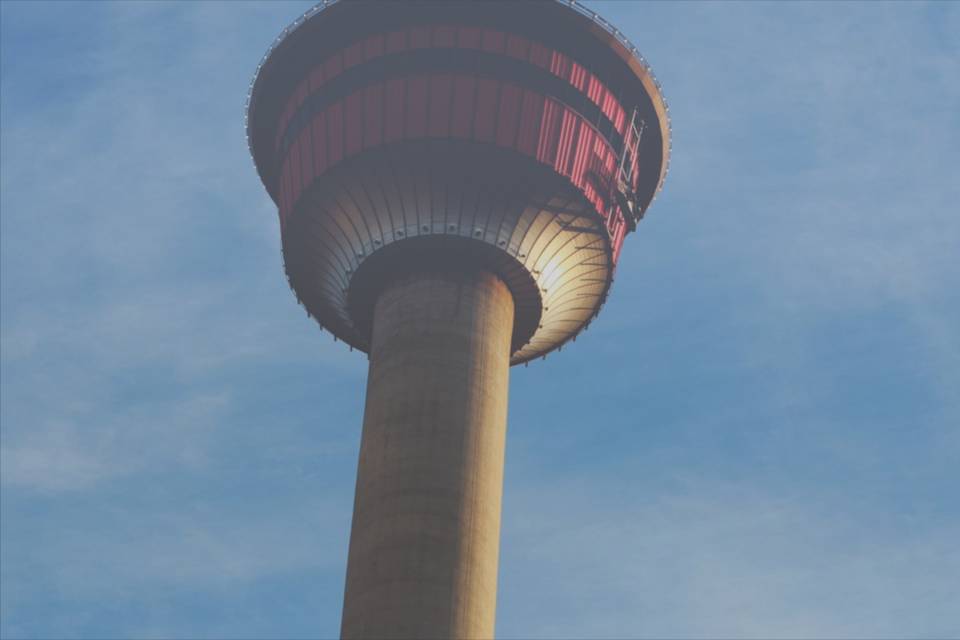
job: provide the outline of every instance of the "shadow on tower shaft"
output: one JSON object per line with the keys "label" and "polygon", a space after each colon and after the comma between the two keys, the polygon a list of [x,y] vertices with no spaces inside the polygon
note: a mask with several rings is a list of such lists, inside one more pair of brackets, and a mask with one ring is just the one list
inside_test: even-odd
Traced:
{"label": "shadow on tower shaft", "polygon": [[450,271],[408,275],[387,286],[376,302],[366,402],[348,565],[342,632],[342,638],[481,638],[493,636],[513,305],[511,292],[498,277],[485,271]]}

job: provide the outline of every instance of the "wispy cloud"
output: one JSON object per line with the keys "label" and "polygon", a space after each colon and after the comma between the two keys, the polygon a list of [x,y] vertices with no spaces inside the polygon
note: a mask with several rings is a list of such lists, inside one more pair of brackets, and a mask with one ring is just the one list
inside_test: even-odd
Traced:
{"label": "wispy cloud", "polygon": [[[507,583],[500,597],[500,637],[557,638],[695,638],[952,637],[960,629],[953,607],[960,590],[954,578],[960,570],[960,555],[952,542],[960,532],[955,525],[919,528],[907,518],[892,525],[882,517],[870,522],[843,510],[792,495],[780,495],[749,484],[705,484],[702,478],[689,478],[673,490],[654,495],[641,490],[598,497],[599,483],[594,479],[576,478],[524,490],[514,497],[503,561],[520,577]],[[612,487],[630,479],[605,477],[605,483]]]}
{"label": "wispy cloud", "polygon": [[[664,82],[676,128],[673,166],[666,190],[628,244],[610,303],[576,347],[513,374],[499,625],[500,637],[883,637],[957,635],[958,514],[952,494],[960,451],[960,300],[956,295],[960,145],[959,4],[878,4],[594,3],[640,45]],[[282,275],[276,212],[254,174],[243,140],[243,101],[250,75],[268,42],[306,3],[205,3],[1,4],[0,285],[0,509],[0,633],[5,637],[333,637],[337,631],[366,361],[336,346],[296,308]]]}

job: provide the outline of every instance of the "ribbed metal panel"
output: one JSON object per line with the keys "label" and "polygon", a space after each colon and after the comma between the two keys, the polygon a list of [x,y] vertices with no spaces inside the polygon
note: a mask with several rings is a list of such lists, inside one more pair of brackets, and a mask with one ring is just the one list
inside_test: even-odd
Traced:
{"label": "ribbed metal panel", "polygon": [[[350,293],[356,276],[382,252],[408,245],[414,252],[441,241],[458,239],[464,261],[468,253],[502,275],[515,293],[519,334],[515,336],[513,364],[544,355],[578,333],[600,309],[612,276],[609,236],[603,221],[581,191],[538,162],[492,145],[446,140],[434,140],[403,144],[365,153],[320,177],[302,197],[288,224],[284,245],[288,273],[301,301],[324,327],[359,350],[369,348],[369,319],[351,314]],[[463,242],[485,245],[487,252],[470,250]],[[482,180],[468,169],[485,166]],[[526,288],[524,278],[534,284]]]}

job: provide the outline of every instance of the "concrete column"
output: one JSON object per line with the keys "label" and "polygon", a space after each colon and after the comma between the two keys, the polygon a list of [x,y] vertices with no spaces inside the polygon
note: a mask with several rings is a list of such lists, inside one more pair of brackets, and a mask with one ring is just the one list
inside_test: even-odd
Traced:
{"label": "concrete column", "polygon": [[494,631],[510,351],[514,314],[512,294],[498,277],[482,271],[409,275],[394,282],[381,293],[375,306],[368,384],[350,544],[341,635],[344,639],[492,638]]}

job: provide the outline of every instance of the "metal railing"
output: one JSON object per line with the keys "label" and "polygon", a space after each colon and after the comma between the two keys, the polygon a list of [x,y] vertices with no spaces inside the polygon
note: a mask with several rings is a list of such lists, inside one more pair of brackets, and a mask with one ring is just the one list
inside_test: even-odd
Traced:
{"label": "metal railing", "polygon": [[[662,91],[662,87],[649,64],[629,38],[603,17],[577,0],[553,0],[568,7],[589,19],[609,33],[637,59],[660,93],[660,97],[663,102],[666,119],[668,148],[665,160],[666,167],[663,178],[658,185],[657,194],[661,189],[669,171],[672,148],[672,124],[669,112],[669,107]],[[258,64],[248,88],[244,113],[244,125],[248,148],[253,159],[253,153],[249,121],[249,111],[253,90],[262,68],[277,47],[289,36],[315,15],[345,0],[321,0],[284,28],[272,42]]]}

